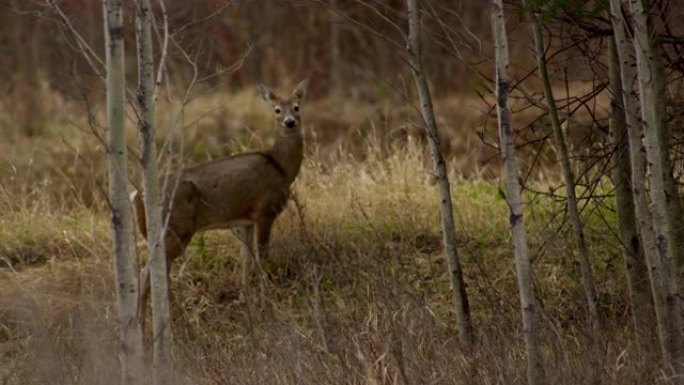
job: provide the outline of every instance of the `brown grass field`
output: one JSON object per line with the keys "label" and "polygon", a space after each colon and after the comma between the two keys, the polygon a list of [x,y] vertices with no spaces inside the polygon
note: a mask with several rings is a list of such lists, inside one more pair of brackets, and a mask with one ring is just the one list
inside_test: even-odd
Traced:
{"label": "brown grass field", "polygon": [[[497,156],[476,134],[483,121],[482,110],[467,97],[438,100],[436,110],[449,158],[459,245],[478,343],[474,352],[459,349],[445,263],[442,256],[437,193],[431,177],[431,165],[412,109],[390,102],[360,103],[318,100],[304,107],[308,146],[306,161],[294,187],[296,199],[275,224],[271,256],[246,288],[239,283],[239,243],[230,231],[213,231],[196,236],[181,261],[175,263],[171,279],[175,369],[177,384],[525,384],[525,356],[522,341],[515,271],[508,230],[508,212],[497,176]],[[52,119],[42,134],[29,138],[8,134],[0,148],[0,384],[118,384],[117,313],[114,294],[109,217],[102,193],[106,188],[106,168],[103,147],[90,131],[83,108],[50,95],[44,99]],[[591,369],[585,323],[562,201],[528,191],[527,221],[537,288],[543,304],[542,334],[550,384],[584,384]],[[606,180],[599,188],[608,197],[590,201],[583,211],[606,327],[607,356],[601,375],[604,384],[650,384],[663,380],[652,358],[635,348],[620,249],[614,237],[615,217],[610,183]],[[174,158],[190,164],[269,143],[270,116],[251,90],[232,95],[216,94],[200,96],[188,106],[182,119],[175,121],[178,106],[160,105],[159,125],[165,133],[174,126]],[[544,191],[558,184],[553,169],[532,177],[531,190]],[[145,258],[145,245],[138,235],[137,250]],[[131,127],[128,140],[135,151],[136,137]],[[146,342],[150,347],[151,331],[146,329]],[[495,129],[488,122],[489,138]]]}

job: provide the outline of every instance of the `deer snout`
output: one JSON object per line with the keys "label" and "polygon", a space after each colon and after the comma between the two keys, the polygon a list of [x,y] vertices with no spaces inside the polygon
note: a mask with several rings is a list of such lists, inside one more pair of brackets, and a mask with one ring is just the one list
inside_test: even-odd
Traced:
{"label": "deer snout", "polygon": [[284,119],[283,124],[288,128],[294,128],[296,125],[296,121],[294,117],[290,116]]}

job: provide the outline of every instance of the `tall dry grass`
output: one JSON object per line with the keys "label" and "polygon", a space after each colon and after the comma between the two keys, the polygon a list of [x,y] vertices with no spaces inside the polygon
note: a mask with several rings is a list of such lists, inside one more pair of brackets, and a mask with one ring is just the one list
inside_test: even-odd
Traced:
{"label": "tall dry grass", "polygon": [[[479,178],[483,171],[463,170],[464,159],[455,154],[450,162],[457,232],[478,342],[473,352],[463,352],[458,346],[445,263],[442,256],[436,189],[433,185],[430,163],[419,137],[412,135],[409,113],[378,105],[343,111],[341,124],[332,101],[317,101],[310,110],[308,155],[294,188],[296,197],[275,225],[271,255],[245,288],[239,280],[239,243],[229,230],[198,234],[172,272],[172,312],[174,320],[176,375],[179,384],[524,384],[525,368],[513,258],[509,242],[507,209],[496,178]],[[2,162],[0,201],[0,381],[11,384],[117,384],[116,307],[114,303],[108,215],[100,189],[105,186],[102,145],[82,128],[83,117],[69,116],[74,125],[61,123],[44,136],[14,141]],[[565,228],[561,202],[550,195],[528,193],[528,222],[537,288],[543,303],[544,352],[551,384],[584,384],[591,364],[579,289],[574,280],[574,261]],[[603,383],[622,384],[656,383],[663,379],[650,357],[637,352],[630,329],[630,316],[618,245],[609,229],[615,223],[612,198],[589,202],[584,216],[607,325],[607,355],[602,371]],[[185,159],[196,162],[241,149],[268,145],[266,112],[247,93],[230,98],[219,95],[187,108],[187,115],[177,134],[185,138]],[[338,122],[352,139],[323,141],[329,121]],[[541,192],[556,182],[540,179],[529,186]],[[385,123],[371,118],[384,109],[392,119]],[[144,244],[138,241],[138,254],[145,254]],[[599,188],[608,193],[611,188],[607,181]],[[390,135],[393,129],[404,129],[398,137]],[[161,112],[161,127],[170,124]]]}

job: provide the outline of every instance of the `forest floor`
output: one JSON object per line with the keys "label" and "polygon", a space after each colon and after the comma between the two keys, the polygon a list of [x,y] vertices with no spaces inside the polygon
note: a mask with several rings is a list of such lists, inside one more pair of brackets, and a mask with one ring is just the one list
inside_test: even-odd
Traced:
{"label": "forest floor", "polygon": [[[476,122],[482,113],[454,99],[437,102],[450,168],[458,241],[477,339],[476,348],[468,353],[459,347],[446,267],[442,256],[437,193],[431,173],[431,164],[410,111],[379,104],[335,111],[333,101],[315,102],[304,114],[310,142],[303,168],[294,186],[295,198],[275,224],[271,254],[246,287],[240,284],[239,243],[230,231],[214,231],[196,235],[182,260],[174,263],[171,280],[175,367],[177,384],[525,384],[525,357],[521,334],[516,279],[508,228],[508,212],[496,171],[496,153],[480,140]],[[104,150],[80,115],[65,108],[64,118],[33,138],[17,137],[0,145],[0,382],[6,384],[116,384],[118,379],[117,312],[114,295],[109,217],[102,193],[106,190]],[[636,351],[620,246],[615,240],[615,217],[610,182],[601,182],[592,194],[606,197],[585,202],[583,214],[605,322],[606,359],[599,364],[592,362],[566,218],[553,172],[541,172],[528,179],[526,215],[537,290],[542,301],[542,333],[549,384],[582,384],[598,366],[603,384],[647,384],[663,380],[652,359]],[[183,156],[191,164],[236,151],[269,145],[258,127],[270,127],[268,110],[252,101],[253,92],[229,99],[222,97],[204,98],[201,109],[188,106],[186,116],[176,124],[176,138],[184,137]],[[160,113],[160,126],[169,128],[175,120]],[[138,235],[137,253],[144,258],[146,245]],[[151,331],[146,329],[146,344],[151,347]],[[131,131],[131,149],[135,149],[135,134]]]}

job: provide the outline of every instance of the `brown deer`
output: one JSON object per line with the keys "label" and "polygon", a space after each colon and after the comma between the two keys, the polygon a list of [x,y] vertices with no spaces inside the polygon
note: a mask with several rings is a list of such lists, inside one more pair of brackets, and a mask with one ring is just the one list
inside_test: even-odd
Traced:
{"label": "brown deer", "polygon": [[[276,121],[275,130],[276,138],[272,148],[262,151],[246,152],[184,169],[161,178],[160,185],[164,186],[162,196],[163,220],[167,221],[164,242],[167,259],[167,275],[173,260],[181,255],[195,233],[212,229],[238,228],[238,234],[242,241],[242,279],[245,283],[249,262],[266,257],[272,226],[278,215],[283,211],[290,193],[290,186],[298,174],[303,158],[303,132],[300,115],[301,104],[305,96],[307,81],[300,82],[288,98],[280,97],[262,85],[257,86],[263,100],[272,106]],[[136,191],[131,196],[140,232],[146,237],[146,219],[142,196]],[[143,272],[143,289],[140,294],[144,297],[149,289],[148,266]]]}

